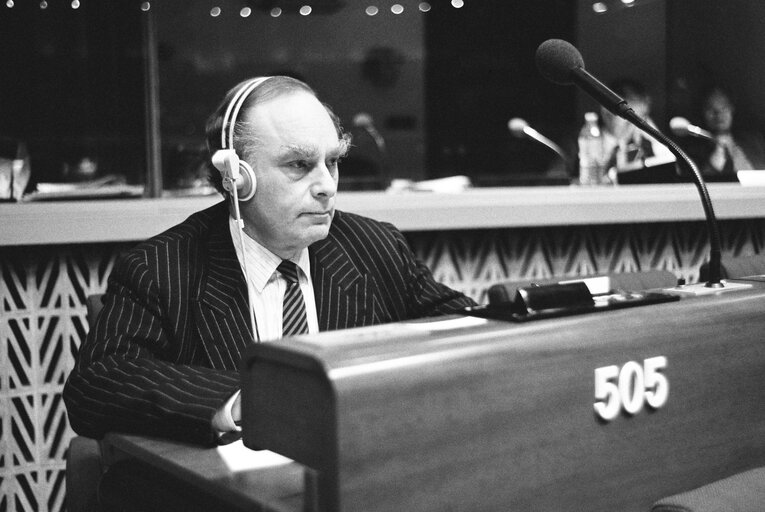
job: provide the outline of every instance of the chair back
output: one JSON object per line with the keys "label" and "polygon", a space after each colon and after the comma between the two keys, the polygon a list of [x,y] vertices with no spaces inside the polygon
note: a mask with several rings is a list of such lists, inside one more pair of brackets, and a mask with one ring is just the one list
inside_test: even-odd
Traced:
{"label": "chair back", "polygon": [[[66,500],[66,507],[69,512],[97,512],[101,509],[97,497],[99,481],[105,469],[102,461],[100,444],[98,440],[93,439],[82,436],[75,436],[69,441],[65,472]],[[92,329],[103,306],[102,300],[103,294],[93,294],[88,296],[86,300],[87,320],[89,329]]]}
{"label": "chair back", "polygon": [[103,307],[102,299],[104,294],[101,293],[97,294],[93,294],[88,296],[86,300],[87,318],[88,326],[92,329],[95,324],[98,315]]}

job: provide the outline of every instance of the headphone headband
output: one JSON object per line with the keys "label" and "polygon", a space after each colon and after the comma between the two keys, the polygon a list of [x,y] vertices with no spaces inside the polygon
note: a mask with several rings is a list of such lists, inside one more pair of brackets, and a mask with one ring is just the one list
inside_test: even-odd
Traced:
{"label": "headphone headband", "polygon": [[[221,127],[221,149],[233,149],[233,144],[235,124],[240,110],[247,97],[261,84],[271,77],[257,77],[246,82],[236,93],[228,105],[223,119],[223,123]],[[225,136],[228,130],[228,138]]]}
{"label": "headphone headband", "polygon": [[[255,175],[251,167],[245,162],[240,160],[233,147],[234,128],[239,111],[248,96],[256,88],[271,77],[257,77],[246,82],[235,94],[226,109],[221,127],[221,148],[212,157],[212,162],[221,174],[224,189],[232,193],[234,215],[238,228],[238,237],[242,254],[245,254],[244,237],[243,231],[244,226],[239,207],[239,202],[249,200],[255,195],[256,183]],[[252,291],[248,284],[247,289],[250,306],[249,308],[251,329],[255,341],[260,342],[260,338],[254,314]],[[250,283],[245,264],[242,268],[246,282]],[[228,127],[228,145],[226,140],[227,125]],[[243,196],[239,197],[239,190],[243,192]]]}

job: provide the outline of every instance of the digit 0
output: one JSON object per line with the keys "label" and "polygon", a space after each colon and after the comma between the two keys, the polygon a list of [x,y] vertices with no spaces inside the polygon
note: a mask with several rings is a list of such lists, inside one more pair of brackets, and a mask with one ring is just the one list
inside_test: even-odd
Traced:
{"label": "digit 0", "polygon": [[622,407],[628,414],[637,414],[642,409],[644,401],[644,380],[643,369],[637,362],[631,361],[624,364],[619,373],[618,385],[619,395],[622,403]]}
{"label": "digit 0", "polygon": [[644,360],[642,365],[633,361],[626,362],[621,368],[615,365],[608,366],[595,369],[594,376],[595,380],[594,407],[596,414],[604,420],[609,421],[617,417],[621,410],[631,415],[638,414],[646,404],[655,409],[662,407],[667,401],[669,393],[669,381],[663,371],[667,366],[667,359],[663,355]]}

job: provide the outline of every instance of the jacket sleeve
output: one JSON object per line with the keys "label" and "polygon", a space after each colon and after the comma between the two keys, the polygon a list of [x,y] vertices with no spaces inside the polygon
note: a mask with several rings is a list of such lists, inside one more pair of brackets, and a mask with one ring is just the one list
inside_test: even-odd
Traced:
{"label": "jacket sleeve", "polygon": [[383,311],[381,319],[387,322],[401,321],[455,313],[467,306],[472,306],[476,303],[464,294],[436,281],[430,269],[416,257],[402,232],[390,223],[376,221],[356,215],[343,212],[341,221],[346,228],[335,236],[349,256],[364,272],[373,277]]}
{"label": "jacket sleeve", "polygon": [[148,263],[153,258],[135,250],[116,266],[111,276],[102,311],[79,350],[74,368],[65,384],[64,397],[71,425],[76,432],[84,436],[100,438],[110,430],[166,437],[210,445],[216,439],[210,422],[214,413],[239,386],[239,373],[235,370],[212,369],[200,363],[188,339],[190,330],[181,328],[189,314],[174,313],[175,319],[168,318],[167,290],[160,291],[154,268]]}
{"label": "jacket sleeve", "polygon": [[402,233],[392,225],[388,225],[396,244],[402,263],[403,279],[407,296],[407,319],[453,314],[468,306],[476,306],[475,301],[458,291],[453,289],[442,283],[436,281],[430,269],[423,263],[416,258]]}

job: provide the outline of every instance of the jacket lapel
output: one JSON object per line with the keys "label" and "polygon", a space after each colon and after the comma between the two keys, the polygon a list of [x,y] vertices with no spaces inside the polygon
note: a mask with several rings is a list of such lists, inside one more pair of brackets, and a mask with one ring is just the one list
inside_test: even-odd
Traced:
{"label": "jacket lapel", "polygon": [[[243,274],[233,246],[227,222],[228,212],[223,202],[220,209],[215,210],[210,220],[206,262],[201,262],[205,269],[196,292],[197,298],[192,307],[201,341],[205,352],[214,368],[239,369],[241,355],[253,339],[249,319],[249,301]],[[350,328],[380,323],[369,277],[360,271],[331,231],[328,237],[310,246],[309,255],[320,331]]]}
{"label": "jacket lapel", "polygon": [[310,246],[311,272],[316,302],[319,327],[320,331],[342,329],[375,324],[375,311],[373,295],[370,290],[371,284],[367,275],[362,274],[331,232],[327,238]]}
{"label": "jacket lapel", "polygon": [[239,368],[241,355],[245,349],[253,340],[249,319],[249,301],[243,274],[233,246],[227,222],[228,212],[224,208],[223,214],[212,219],[207,249],[207,261],[203,263],[204,272],[197,291],[197,300],[193,307],[200,337],[205,351],[214,367],[235,370]]}

